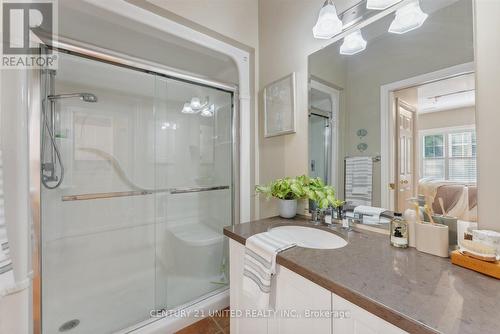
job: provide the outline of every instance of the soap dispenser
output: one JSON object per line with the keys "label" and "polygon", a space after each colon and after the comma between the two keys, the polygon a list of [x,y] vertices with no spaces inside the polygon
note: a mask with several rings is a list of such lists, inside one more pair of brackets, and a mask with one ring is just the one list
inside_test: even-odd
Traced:
{"label": "soap dispenser", "polygon": [[403,248],[407,248],[409,243],[408,230],[408,225],[407,221],[402,218],[402,213],[394,213],[394,217],[391,221],[390,226],[390,241],[391,245],[396,247]]}

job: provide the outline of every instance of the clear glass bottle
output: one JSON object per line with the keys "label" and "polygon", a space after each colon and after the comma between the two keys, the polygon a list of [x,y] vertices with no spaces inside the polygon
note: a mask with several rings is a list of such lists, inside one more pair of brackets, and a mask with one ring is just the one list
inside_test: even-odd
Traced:
{"label": "clear glass bottle", "polygon": [[401,248],[408,248],[409,239],[408,232],[409,234],[408,224],[403,218],[401,213],[394,213],[394,217],[391,221],[390,226],[390,241],[393,246]]}

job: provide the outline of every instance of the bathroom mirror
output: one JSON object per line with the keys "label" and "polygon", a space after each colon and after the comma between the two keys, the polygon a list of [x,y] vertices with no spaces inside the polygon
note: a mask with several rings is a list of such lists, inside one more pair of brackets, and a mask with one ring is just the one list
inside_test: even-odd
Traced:
{"label": "bathroom mirror", "polygon": [[[336,41],[334,37],[327,46],[309,56],[309,173],[324,178],[337,189],[337,196],[353,206],[365,205],[400,212],[415,207],[412,201],[418,199],[437,215],[443,213],[461,220],[475,222],[477,218],[475,107],[475,90],[473,34],[473,8],[471,0],[420,0],[411,3],[413,15],[406,15],[402,6],[366,26],[355,21],[347,33]],[[387,226],[381,219],[376,225]],[[320,131],[321,124],[325,124],[325,131]],[[324,117],[327,121],[321,123],[319,117]]]}

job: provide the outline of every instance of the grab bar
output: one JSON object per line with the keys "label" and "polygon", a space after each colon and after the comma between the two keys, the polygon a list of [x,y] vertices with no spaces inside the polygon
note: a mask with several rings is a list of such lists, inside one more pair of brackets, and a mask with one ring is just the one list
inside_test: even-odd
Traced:
{"label": "grab bar", "polygon": [[170,193],[173,194],[193,193],[197,192],[201,192],[217,190],[229,189],[229,186],[214,186],[212,187],[204,187],[184,188],[176,188],[171,190]]}
{"label": "grab bar", "polygon": [[171,194],[175,194],[192,193],[209,191],[218,190],[229,189],[229,186],[214,186],[210,187],[203,187],[181,188],[162,189],[152,190],[140,190],[130,191],[116,192],[98,193],[94,193],[75,195],[70,195],[62,196],[62,201],[79,201],[84,200],[105,199],[123,197],[136,196],[149,195],[157,193],[163,193],[167,192]]}

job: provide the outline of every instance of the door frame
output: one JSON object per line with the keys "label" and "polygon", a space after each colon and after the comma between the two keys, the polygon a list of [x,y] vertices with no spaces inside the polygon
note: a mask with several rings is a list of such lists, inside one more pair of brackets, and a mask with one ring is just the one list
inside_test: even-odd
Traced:
{"label": "door frame", "polygon": [[395,182],[395,145],[394,141],[395,133],[395,103],[394,92],[400,90],[417,86],[461,75],[475,72],[474,61],[462,64],[456,65],[402,80],[386,84],[380,87],[380,105],[381,117],[380,116],[381,133],[381,207],[394,210],[395,199],[394,192],[390,189],[389,184]]}
{"label": "door frame", "polygon": [[[231,225],[241,224],[243,218],[240,209],[241,189],[244,185],[240,175],[242,154],[240,149],[241,145],[241,130],[243,126],[241,116],[241,103],[238,103],[239,96],[239,86],[174,71],[159,64],[135,58],[109,50],[67,39],[55,41],[51,41],[44,46],[40,46],[42,52],[46,52],[49,48],[64,53],[117,67],[145,73],[195,85],[217,89],[231,94],[232,113],[231,118],[231,137],[232,141],[231,154],[231,196],[232,202]],[[31,265],[33,278],[33,285],[31,291],[31,301],[32,325],[34,334],[40,334],[42,330],[42,241],[41,192],[40,175],[41,143],[40,131],[42,124],[41,106],[42,96],[42,69],[24,75],[27,85],[27,102],[30,115],[28,123],[29,129],[27,138],[29,145],[29,161],[30,203],[33,220],[33,234],[34,242]],[[193,302],[206,299],[223,291],[223,289],[218,289],[197,299]],[[151,318],[133,326],[153,323],[162,319],[156,318]],[[186,308],[190,305],[180,305],[179,308]]]}
{"label": "door frame", "polygon": [[[332,111],[330,115],[325,115],[325,112],[319,112],[315,109],[311,107],[311,100],[309,95],[309,114],[315,114],[324,117],[328,117],[329,125],[330,129],[328,138],[327,139],[327,157],[326,161],[328,162],[327,174],[327,178],[326,182],[338,189],[338,180],[340,180],[340,170],[337,168],[339,160],[339,119],[342,89],[315,76],[310,76],[309,83],[309,94],[312,88],[313,88],[326,93],[330,95],[332,103]],[[310,157],[308,153],[308,162],[309,164]]]}

